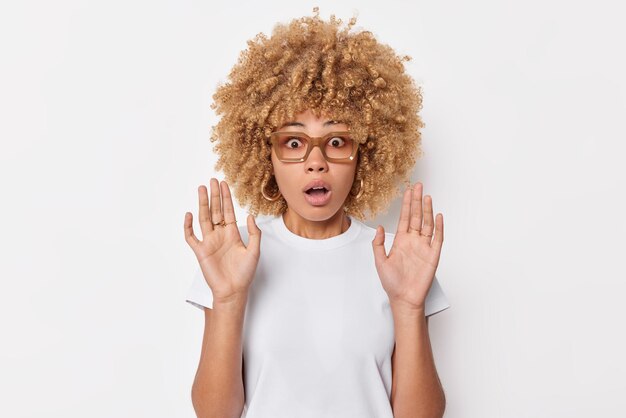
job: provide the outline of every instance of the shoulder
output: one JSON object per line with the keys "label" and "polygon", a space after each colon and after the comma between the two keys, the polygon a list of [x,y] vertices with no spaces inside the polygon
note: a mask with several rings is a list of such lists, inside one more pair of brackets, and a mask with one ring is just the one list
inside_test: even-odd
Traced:
{"label": "shoulder", "polygon": [[[372,226],[368,225],[361,221],[357,220],[353,218],[353,221],[360,223],[361,227],[361,232],[365,239],[369,239],[369,242],[373,240],[376,234],[376,228],[379,223],[373,223]],[[385,246],[389,249],[395,237],[395,233],[388,232],[385,228]]]}
{"label": "shoulder", "polygon": [[[263,233],[268,231],[271,221],[275,218],[267,216],[259,216],[255,218],[256,224]],[[247,240],[249,236],[247,224],[247,216],[243,218],[243,222],[239,221],[237,226],[241,237],[243,241],[247,243]]]}

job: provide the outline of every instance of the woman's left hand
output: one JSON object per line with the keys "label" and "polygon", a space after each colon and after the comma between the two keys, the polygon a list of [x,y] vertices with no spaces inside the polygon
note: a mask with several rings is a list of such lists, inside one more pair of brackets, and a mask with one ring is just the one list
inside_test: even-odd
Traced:
{"label": "woman's left hand", "polygon": [[[385,235],[384,228],[380,225],[372,242],[377,271],[383,287],[389,298],[391,305],[413,310],[424,310],[426,297],[431,286],[439,262],[443,239],[443,214],[439,213],[436,217],[436,226],[433,217],[432,197],[427,194],[422,201],[422,193],[423,185],[418,182],[412,188],[408,188],[404,194],[398,226],[390,252],[387,256],[384,245]],[[433,238],[433,230],[435,226],[435,232]]]}

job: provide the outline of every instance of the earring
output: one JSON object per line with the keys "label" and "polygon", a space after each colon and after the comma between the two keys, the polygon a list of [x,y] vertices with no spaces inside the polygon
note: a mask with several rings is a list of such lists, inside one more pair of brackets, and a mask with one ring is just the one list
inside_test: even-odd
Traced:
{"label": "earring", "polygon": [[357,199],[362,195],[363,191],[363,180],[361,177],[360,182],[360,188],[358,193],[355,197],[355,199]]}
{"label": "earring", "polygon": [[262,196],[267,200],[270,201],[275,201],[280,198],[281,194],[280,189],[277,194],[277,195],[270,197],[268,197],[265,193],[265,186],[268,184],[264,183],[263,182],[261,189]]}

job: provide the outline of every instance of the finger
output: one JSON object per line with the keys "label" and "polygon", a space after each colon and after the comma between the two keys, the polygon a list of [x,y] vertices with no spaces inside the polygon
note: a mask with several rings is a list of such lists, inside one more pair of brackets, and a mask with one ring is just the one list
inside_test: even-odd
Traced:
{"label": "finger", "polygon": [[218,180],[215,178],[211,178],[210,183],[210,188],[211,194],[210,205],[211,221],[212,225],[221,222],[223,219],[221,204],[221,200]]}
{"label": "finger", "polygon": [[194,234],[192,221],[193,221],[192,215],[190,212],[186,212],[184,222],[184,233],[185,239],[191,248],[195,251],[196,246],[199,244],[199,240],[197,238]]}
{"label": "finger", "polygon": [[258,254],[260,250],[261,232],[260,228],[256,224],[255,219],[253,215],[249,214],[247,218],[247,227],[249,236],[247,249],[251,248]]}
{"label": "finger", "polygon": [[202,185],[198,187],[199,203],[199,222],[203,238],[209,234],[213,229],[210,219],[209,210],[209,203],[207,190],[206,186]]}
{"label": "finger", "polygon": [[431,241],[434,227],[433,210],[432,201],[432,197],[427,194],[424,198],[424,223],[422,229],[422,235],[426,236],[431,234],[431,237],[425,237]]}
{"label": "finger", "polygon": [[409,232],[420,231],[422,228],[422,195],[423,187],[422,183],[419,182],[414,185],[412,194],[411,203],[411,213],[409,227]]}
{"label": "finger", "polygon": [[377,265],[387,258],[387,255],[385,249],[384,243],[385,239],[385,235],[384,228],[380,226],[376,228],[376,232],[374,240],[372,241],[372,245],[375,259],[375,263]]}
{"label": "finger", "polygon": [[237,228],[234,209],[232,199],[229,188],[226,182],[222,181],[220,184],[223,204],[223,213],[225,222],[228,224],[232,223]]}
{"label": "finger", "polygon": [[407,188],[404,193],[403,198],[399,220],[396,234],[404,233],[408,231],[410,211],[411,199],[411,188]]}
{"label": "finger", "polygon": [[443,233],[444,229],[443,224],[443,213],[438,213],[435,219],[435,228],[436,226],[433,242],[431,246],[440,252],[442,247],[443,241]]}

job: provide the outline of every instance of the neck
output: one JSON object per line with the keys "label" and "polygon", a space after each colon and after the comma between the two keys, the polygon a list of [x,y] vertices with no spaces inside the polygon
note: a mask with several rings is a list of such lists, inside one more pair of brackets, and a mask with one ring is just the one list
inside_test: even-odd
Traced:
{"label": "neck", "polygon": [[342,209],[330,218],[321,221],[311,220],[304,218],[295,212],[287,208],[283,216],[284,223],[289,230],[295,234],[308,239],[324,239],[339,235],[347,230],[350,226],[351,222],[348,217]]}

